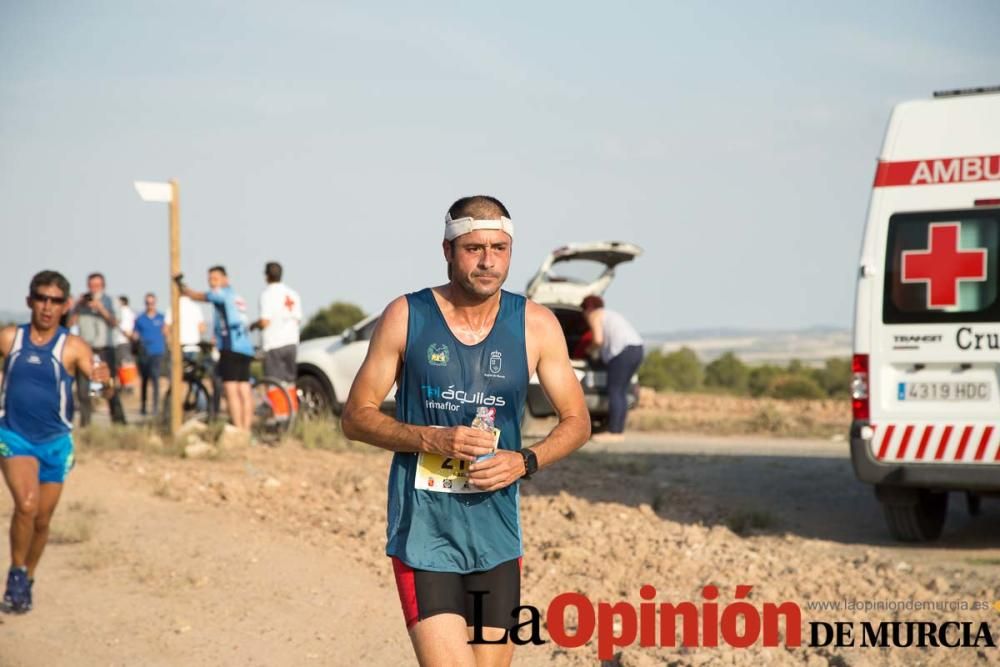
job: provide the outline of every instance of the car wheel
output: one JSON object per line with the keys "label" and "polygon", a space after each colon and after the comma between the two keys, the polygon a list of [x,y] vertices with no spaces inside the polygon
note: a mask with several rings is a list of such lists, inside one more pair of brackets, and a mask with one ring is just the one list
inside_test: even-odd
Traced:
{"label": "car wheel", "polygon": [[307,419],[329,418],[334,415],[333,401],[322,381],[313,375],[302,375],[297,378],[296,389],[298,396],[300,417]]}
{"label": "car wheel", "polygon": [[890,532],[895,539],[906,542],[922,542],[936,540],[941,534],[947,513],[948,493],[923,489],[878,485],[875,490],[877,497],[882,505]]}

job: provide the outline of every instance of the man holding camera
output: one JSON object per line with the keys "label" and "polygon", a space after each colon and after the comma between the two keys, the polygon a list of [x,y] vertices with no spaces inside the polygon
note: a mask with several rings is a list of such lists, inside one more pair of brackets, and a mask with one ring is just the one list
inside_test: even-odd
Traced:
{"label": "man holding camera", "polygon": [[[75,323],[79,329],[79,335],[108,368],[111,378],[117,377],[117,361],[115,353],[113,334],[118,325],[113,299],[105,293],[105,280],[103,274],[96,272],[89,275],[87,280],[88,292],[82,295],[78,301],[69,320],[70,327]],[[78,397],[80,406],[80,427],[86,427],[90,423],[93,409],[90,394],[90,379],[80,373],[77,378]],[[117,390],[108,397],[112,422],[123,424],[127,422]]]}

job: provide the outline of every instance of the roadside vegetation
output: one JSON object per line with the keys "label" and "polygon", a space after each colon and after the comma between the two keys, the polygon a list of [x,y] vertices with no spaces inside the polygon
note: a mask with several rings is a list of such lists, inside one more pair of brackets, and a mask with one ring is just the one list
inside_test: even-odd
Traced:
{"label": "roadside vegetation", "polygon": [[366,315],[359,306],[346,302],[336,301],[311,316],[301,331],[301,340],[307,340],[320,337],[339,334],[345,329],[364,319]]}
{"label": "roadside vegetation", "polygon": [[670,353],[655,351],[647,355],[638,373],[640,385],[660,391],[718,393],[756,398],[795,399],[847,399],[851,376],[851,360],[844,358],[828,358],[822,367],[810,367],[795,359],[786,366],[768,364],[749,366],[729,351],[707,364],[703,364],[692,349],[685,347]]}

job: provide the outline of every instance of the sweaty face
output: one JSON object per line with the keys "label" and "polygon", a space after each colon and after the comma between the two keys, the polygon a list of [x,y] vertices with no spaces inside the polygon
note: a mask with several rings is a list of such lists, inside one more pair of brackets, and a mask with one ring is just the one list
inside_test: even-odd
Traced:
{"label": "sweaty face", "polygon": [[[60,288],[54,285],[36,287],[34,292],[28,298],[28,305],[31,310],[32,323],[39,329],[50,329],[58,324],[61,318],[69,308],[67,297]],[[62,304],[55,301],[62,300]]]}
{"label": "sweaty face", "polygon": [[481,298],[491,297],[498,292],[507,278],[511,256],[512,240],[505,232],[498,230],[477,230],[456,238],[453,243],[445,242],[445,255],[449,263],[452,282],[469,295]]}

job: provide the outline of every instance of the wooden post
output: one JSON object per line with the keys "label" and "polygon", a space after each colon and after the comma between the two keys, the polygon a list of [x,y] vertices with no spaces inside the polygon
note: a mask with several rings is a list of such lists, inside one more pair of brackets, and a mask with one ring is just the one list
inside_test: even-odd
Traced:
{"label": "wooden post", "polygon": [[179,192],[179,184],[175,178],[170,181],[172,193],[169,210],[170,274],[171,296],[171,306],[170,369],[171,402],[170,407],[170,435],[175,436],[179,432],[182,422],[182,399],[185,392],[182,389],[182,362],[180,338],[180,290],[173,277],[181,272],[180,251]]}

